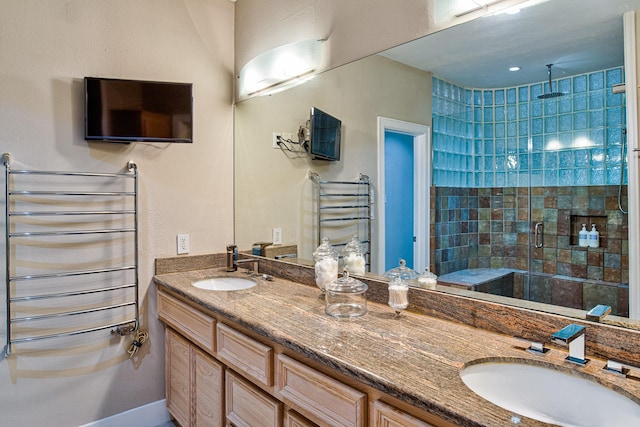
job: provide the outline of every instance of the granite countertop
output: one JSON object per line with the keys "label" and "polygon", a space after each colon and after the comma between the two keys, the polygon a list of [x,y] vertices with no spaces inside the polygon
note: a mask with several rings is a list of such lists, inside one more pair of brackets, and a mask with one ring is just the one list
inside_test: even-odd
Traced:
{"label": "granite countertop", "polygon": [[[554,346],[544,357],[525,351],[526,344],[507,336],[420,314],[405,312],[397,319],[389,306],[368,302],[369,311],[365,316],[353,319],[336,319],[324,314],[324,303],[317,288],[278,278],[271,281],[257,279],[257,286],[247,290],[230,292],[218,292],[199,289],[191,285],[192,281],[230,274],[216,268],[155,275],[153,280],[161,288],[165,288],[266,338],[384,392],[459,425],[470,426],[512,426],[511,418],[514,414],[488,402],[468,389],[459,377],[460,370],[468,364],[483,360],[503,361],[516,359],[534,364],[554,365],[559,369],[582,375],[587,372],[598,381],[625,394],[640,404],[640,372],[631,371],[635,378],[627,378],[601,371],[606,362],[593,358],[586,367],[578,367],[564,360],[568,349]],[[548,424],[522,417],[519,426],[543,426]],[[240,277],[249,277],[240,272],[231,274]]]}

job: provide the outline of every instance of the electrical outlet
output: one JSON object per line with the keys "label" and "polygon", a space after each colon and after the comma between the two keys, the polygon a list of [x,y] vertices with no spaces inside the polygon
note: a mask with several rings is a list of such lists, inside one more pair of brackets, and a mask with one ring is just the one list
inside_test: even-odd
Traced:
{"label": "electrical outlet", "polygon": [[272,244],[275,245],[281,245],[282,243],[282,228],[273,228],[272,231]]}
{"label": "electrical outlet", "polygon": [[280,137],[282,141],[287,141],[292,139],[292,133],[290,132],[273,132],[272,135],[272,145],[274,149],[280,149],[281,147],[278,143],[278,137]]}
{"label": "electrical outlet", "polygon": [[177,254],[188,254],[189,252],[189,234],[178,234],[177,237]]}

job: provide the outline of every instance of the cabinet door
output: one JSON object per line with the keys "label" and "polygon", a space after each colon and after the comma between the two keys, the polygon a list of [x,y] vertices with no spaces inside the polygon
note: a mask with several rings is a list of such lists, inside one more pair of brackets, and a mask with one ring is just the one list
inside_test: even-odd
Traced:
{"label": "cabinet door", "polygon": [[292,410],[288,410],[285,414],[284,422],[283,423],[283,427],[317,427],[317,425],[310,421],[305,418],[299,414]]}
{"label": "cabinet door", "polygon": [[375,427],[433,427],[432,425],[422,421],[394,407],[379,401],[375,401],[373,407],[373,420],[372,425]]}
{"label": "cabinet door", "polygon": [[279,427],[282,423],[282,410],[283,405],[254,386],[229,370],[226,370],[225,391],[225,395],[226,417],[229,424],[238,427]]}
{"label": "cabinet door", "polygon": [[195,414],[194,425],[200,427],[222,427],[224,423],[223,390],[224,369],[223,365],[216,361],[204,352],[193,346],[192,347],[192,383],[193,399],[195,403]]}
{"label": "cabinet door", "polygon": [[165,334],[166,356],[166,405],[170,413],[181,426],[189,426],[191,409],[190,404],[190,386],[191,382],[190,355],[190,345],[188,341],[169,329],[167,329]]}

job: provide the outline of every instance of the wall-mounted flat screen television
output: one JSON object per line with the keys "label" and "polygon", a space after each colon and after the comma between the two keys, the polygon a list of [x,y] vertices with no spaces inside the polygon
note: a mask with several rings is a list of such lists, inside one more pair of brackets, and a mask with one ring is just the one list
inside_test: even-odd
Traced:
{"label": "wall-mounted flat screen television", "polygon": [[312,159],[335,161],[340,160],[341,142],[341,120],[340,120],[321,110],[316,107],[312,107],[309,125],[309,141],[305,144],[305,148],[312,157]]}
{"label": "wall-mounted flat screen television", "polygon": [[171,142],[192,143],[193,121],[192,83],[179,83],[84,77],[85,93],[85,139],[94,141],[131,142],[141,141],[152,142]]}

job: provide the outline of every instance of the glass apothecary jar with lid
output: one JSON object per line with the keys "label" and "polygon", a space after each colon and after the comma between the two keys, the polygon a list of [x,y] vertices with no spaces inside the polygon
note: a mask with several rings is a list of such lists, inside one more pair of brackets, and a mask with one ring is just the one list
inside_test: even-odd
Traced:
{"label": "glass apothecary jar with lid", "polygon": [[343,263],[344,268],[348,269],[350,275],[364,275],[366,271],[366,264],[364,251],[363,247],[358,239],[356,234],[354,234],[351,239],[343,249],[342,251]]}
{"label": "glass apothecary jar with lid", "polygon": [[367,313],[367,304],[366,293],[368,286],[364,283],[354,278],[349,276],[349,271],[345,269],[342,277],[328,284],[325,291],[325,312],[329,315],[340,318],[350,318],[362,316]]}
{"label": "glass apothecary jar with lid", "polygon": [[327,285],[336,280],[338,276],[338,254],[333,247],[332,247],[328,238],[324,237],[316,250],[314,251],[313,256],[315,263],[315,275],[316,285],[324,292]]}

